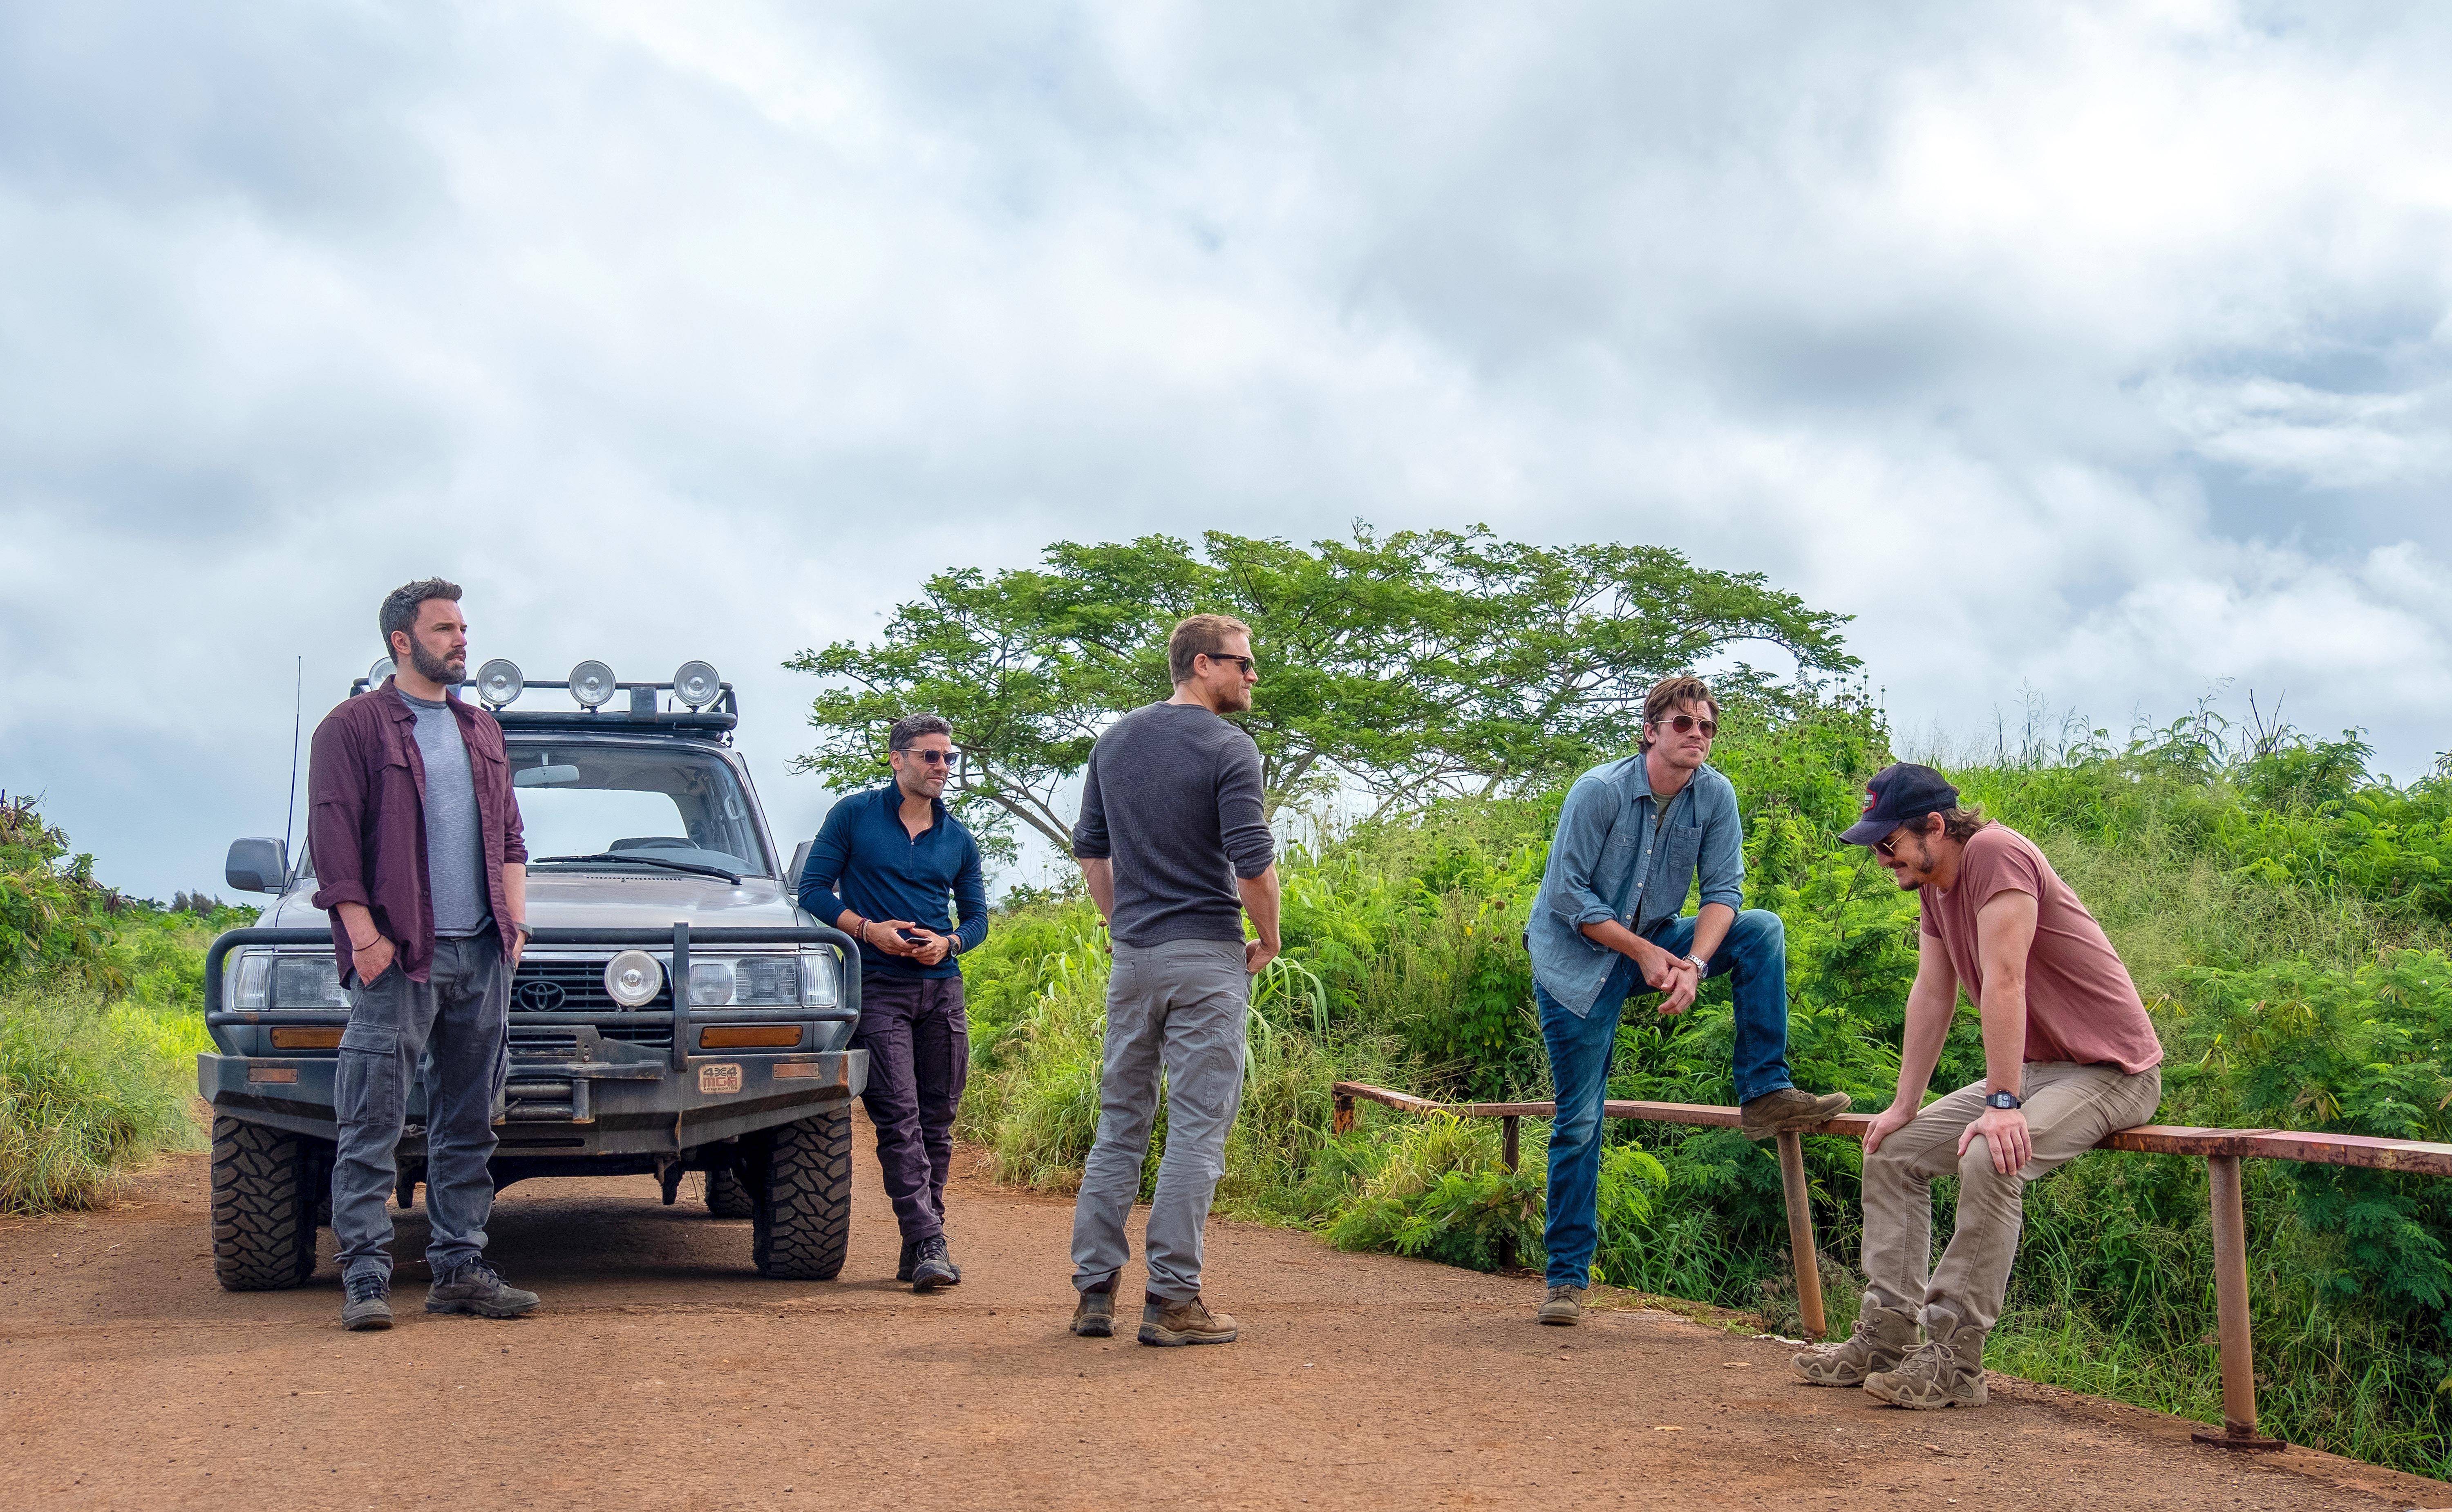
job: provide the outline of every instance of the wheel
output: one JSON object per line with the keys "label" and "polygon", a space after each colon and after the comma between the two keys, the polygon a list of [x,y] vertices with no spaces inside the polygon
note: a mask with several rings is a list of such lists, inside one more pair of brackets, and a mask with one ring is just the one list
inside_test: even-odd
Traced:
{"label": "wheel", "polygon": [[852,1122],[848,1105],[775,1129],[769,1135],[764,1157],[754,1171],[752,1188],[758,1198],[753,1214],[753,1259],[760,1274],[776,1279],[832,1280],[840,1273],[847,1248],[850,1224]]}
{"label": "wheel", "polygon": [[704,1199],[710,1214],[717,1218],[734,1220],[750,1219],[755,1216],[756,1201],[750,1188],[740,1170],[734,1167],[706,1171],[704,1181]]}
{"label": "wheel", "polygon": [[217,1115],[212,1133],[212,1233],[216,1278],[225,1289],[241,1291],[295,1288],[311,1276],[316,1260],[317,1167],[306,1139],[261,1125]]}

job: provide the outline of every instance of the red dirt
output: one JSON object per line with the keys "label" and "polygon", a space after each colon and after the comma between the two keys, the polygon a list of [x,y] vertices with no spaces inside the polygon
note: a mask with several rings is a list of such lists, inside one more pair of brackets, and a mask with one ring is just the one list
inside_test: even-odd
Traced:
{"label": "red dirt", "polygon": [[[227,1295],[210,1278],[203,1156],[166,1159],[121,1207],[97,1214],[0,1223],[0,1502],[13,1506],[511,1507],[1118,1507],[1977,1506],[2208,1509],[2452,1506],[2452,1487],[2305,1451],[2245,1457],[2189,1443],[2185,1423],[1998,1377],[1987,1409],[1915,1415],[1790,1379],[1784,1345],[1629,1306],[1566,1331],[1531,1323],[1539,1285],[1386,1257],[1342,1255],[1303,1234],[1223,1222],[1211,1226],[1210,1297],[1246,1330],[1232,1346],[1162,1350],[1067,1334],[1069,1203],[958,1180],[950,1206],[962,1286],[923,1299],[890,1282],[896,1244],[863,1129],[852,1259],[836,1284],[768,1283],[747,1272],[748,1224],[712,1221],[692,1199],[665,1209],[650,1178],[530,1182],[503,1196],[491,1253],[513,1281],[544,1293],[541,1314],[510,1325],[422,1313],[423,1264],[401,1267],[392,1332],[343,1334],[330,1256],[306,1289]],[[401,1215],[401,1252],[423,1244],[422,1214]]]}

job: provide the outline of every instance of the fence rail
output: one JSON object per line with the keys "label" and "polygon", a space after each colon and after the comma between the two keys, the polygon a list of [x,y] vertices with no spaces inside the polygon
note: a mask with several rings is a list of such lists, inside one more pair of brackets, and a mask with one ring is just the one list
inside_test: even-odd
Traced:
{"label": "fence rail", "polygon": [[[2283,1445],[2258,1432],[2252,1368],[2241,1159],[2261,1158],[2378,1169],[2432,1177],[2452,1177],[2452,1145],[2273,1129],[2238,1129],[2146,1125],[2114,1132],[2095,1149],[2203,1158],[2208,1166],[2225,1423],[2222,1432],[2198,1432],[2198,1441],[2232,1448],[2269,1449]],[[1827,1328],[1801,1141],[1803,1133],[1862,1140],[1873,1116],[1850,1113],[1775,1135],[1801,1314],[1808,1337],[1824,1338]],[[1357,1101],[1372,1101],[1408,1113],[1500,1118],[1505,1164],[1511,1171],[1518,1166],[1521,1118],[1553,1116],[1554,1103],[1443,1103],[1363,1083],[1339,1081],[1334,1087],[1336,1130],[1355,1128]],[[1611,1099],[1603,1105],[1605,1117],[1710,1128],[1739,1127],[1738,1108]]]}

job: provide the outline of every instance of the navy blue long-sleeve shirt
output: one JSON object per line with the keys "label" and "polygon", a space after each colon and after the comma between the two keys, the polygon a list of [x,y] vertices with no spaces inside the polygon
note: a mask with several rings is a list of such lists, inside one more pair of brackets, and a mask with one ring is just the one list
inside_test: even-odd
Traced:
{"label": "navy blue long-sleeve shirt", "polygon": [[[799,904],[829,926],[847,909],[870,920],[902,919],[955,937],[954,950],[934,968],[861,944],[863,970],[898,977],[942,978],[960,974],[956,957],[983,942],[989,928],[981,858],[974,838],[939,800],[933,800],[933,823],[915,837],[901,824],[900,786],[892,783],[840,798],[825,816],[798,883]],[[948,911],[949,896],[959,913],[958,931]]]}

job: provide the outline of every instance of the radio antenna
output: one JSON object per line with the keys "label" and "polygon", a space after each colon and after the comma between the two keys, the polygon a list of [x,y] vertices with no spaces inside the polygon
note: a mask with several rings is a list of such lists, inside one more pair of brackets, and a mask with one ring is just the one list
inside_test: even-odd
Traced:
{"label": "radio antenna", "polygon": [[285,814],[284,864],[290,865],[291,842],[294,833],[295,800],[298,772],[300,737],[303,722],[303,654],[297,659],[293,702],[293,743],[288,802]]}

